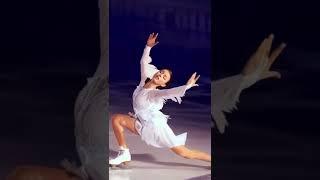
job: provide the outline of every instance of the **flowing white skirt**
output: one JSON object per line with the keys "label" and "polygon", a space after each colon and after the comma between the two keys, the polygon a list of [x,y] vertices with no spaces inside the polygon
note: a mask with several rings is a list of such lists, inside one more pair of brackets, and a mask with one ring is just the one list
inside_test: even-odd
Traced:
{"label": "flowing white skirt", "polygon": [[178,146],[185,145],[187,134],[186,132],[179,135],[175,135],[174,133],[167,123],[167,119],[168,117],[160,112],[161,113],[152,114],[150,118],[150,114],[148,115],[150,119],[148,121],[142,120],[146,117],[137,116],[139,120],[136,120],[135,125],[136,129],[140,135],[142,140],[147,144],[158,148],[170,148]]}

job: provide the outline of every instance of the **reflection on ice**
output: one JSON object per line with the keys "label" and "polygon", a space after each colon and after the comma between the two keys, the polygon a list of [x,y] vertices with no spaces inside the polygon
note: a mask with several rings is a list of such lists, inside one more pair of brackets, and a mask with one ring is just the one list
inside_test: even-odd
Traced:
{"label": "reflection on ice", "polygon": [[113,169],[109,168],[109,180],[132,180],[130,179],[132,172],[132,170],[130,169]]}

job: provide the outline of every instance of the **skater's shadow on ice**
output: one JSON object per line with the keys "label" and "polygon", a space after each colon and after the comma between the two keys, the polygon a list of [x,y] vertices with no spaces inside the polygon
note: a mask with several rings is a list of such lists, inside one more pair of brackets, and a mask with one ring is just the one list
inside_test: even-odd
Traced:
{"label": "skater's shadow on ice", "polygon": [[[151,162],[156,161],[156,160],[152,155],[148,154],[131,154],[132,159],[135,161]],[[113,150],[109,150],[109,157],[116,157],[118,152]]]}
{"label": "skater's shadow on ice", "polygon": [[[211,167],[209,166],[194,165],[190,164],[174,162],[165,162],[157,161],[155,157],[149,154],[131,154],[131,156],[134,161],[138,161],[151,163],[159,165],[170,166],[176,166],[193,167],[205,169],[211,170]],[[114,157],[116,156],[118,152],[113,150],[109,150],[109,157]]]}
{"label": "skater's shadow on ice", "polygon": [[169,166],[177,166],[192,167],[206,169],[210,170],[212,168],[208,166],[195,165],[183,163],[171,162],[167,162],[155,161],[150,162],[153,163],[160,165]]}

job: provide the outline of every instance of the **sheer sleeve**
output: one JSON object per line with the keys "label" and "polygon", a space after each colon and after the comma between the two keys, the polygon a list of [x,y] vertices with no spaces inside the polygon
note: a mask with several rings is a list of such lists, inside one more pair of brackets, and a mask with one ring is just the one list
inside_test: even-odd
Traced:
{"label": "sheer sleeve", "polygon": [[242,79],[242,75],[237,75],[233,76],[218,80],[211,83],[211,89],[212,93],[211,100],[211,108],[213,118],[218,129],[220,133],[224,133],[226,125],[228,127],[228,123],[225,116],[224,112],[230,112],[234,109],[237,109],[236,105],[239,100],[240,88]]}
{"label": "sheer sleeve", "polygon": [[225,127],[229,125],[225,117],[225,112],[232,112],[232,111],[237,109],[237,103],[239,103],[239,98],[242,91],[256,83],[259,77],[255,74],[251,76],[245,76],[241,74],[238,74],[233,76],[218,80],[211,83],[212,88],[211,89],[212,94],[211,99],[211,109],[214,121],[215,121],[218,129],[220,133],[224,133]]}
{"label": "sheer sleeve", "polygon": [[182,101],[181,97],[182,98],[185,94],[186,90],[190,88],[191,87],[187,85],[183,85],[183,86],[176,87],[174,88],[159,90],[154,90],[150,92],[149,97],[149,98],[154,99],[161,99],[165,101],[166,100],[170,99],[175,102],[178,102],[180,104]]}
{"label": "sheer sleeve", "polygon": [[151,47],[147,46],[146,45],[140,62],[141,74],[141,79],[139,85],[140,86],[144,85],[146,79],[149,78],[151,79],[156,72],[158,72],[158,71],[157,67],[149,63],[153,62],[152,61],[152,58],[150,56]]}

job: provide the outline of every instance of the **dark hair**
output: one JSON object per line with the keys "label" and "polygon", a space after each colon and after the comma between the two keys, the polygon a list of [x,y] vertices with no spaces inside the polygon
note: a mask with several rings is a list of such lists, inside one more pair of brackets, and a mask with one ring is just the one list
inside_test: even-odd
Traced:
{"label": "dark hair", "polygon": [[[164,87],[160,87],[162,86],[157,87],[157,89],[165,89],[169,87],[172,82],[173,79],[172,72],[170,69],[162,68],[168,70],[170,74],[170,78],[168,82],[164,85],[167,85]],[[152,79],[148,78],[145,80],[145,84],[149,82],[149,81]]]}

